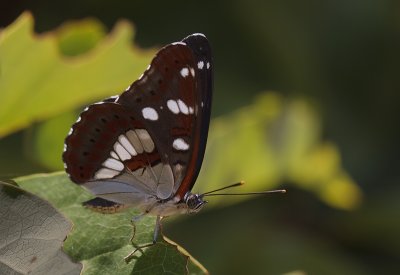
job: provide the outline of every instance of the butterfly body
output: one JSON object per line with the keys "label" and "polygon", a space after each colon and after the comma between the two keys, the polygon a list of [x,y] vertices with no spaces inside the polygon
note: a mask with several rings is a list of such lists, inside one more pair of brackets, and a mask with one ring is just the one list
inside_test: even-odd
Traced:
{"label": "butterfly body", "polygon": [[72,181],[90,190],[98,199],[86,202],[86,206],[91,207],[103,212],[112,208],[116,211],[129,207],[135,207],[144,213],[162,217],[199,211],[205,202],[200,196],[190,193],[201,167],[206,145],[210,117],[212,90],[212,63],[210,46],[205,36],[201,34],[193,34],[180,41],[166,46],[158,52],[143,75],[131,85],[120,95],[89,106],[84,110],[66,138],[63,156],[66,170]]}

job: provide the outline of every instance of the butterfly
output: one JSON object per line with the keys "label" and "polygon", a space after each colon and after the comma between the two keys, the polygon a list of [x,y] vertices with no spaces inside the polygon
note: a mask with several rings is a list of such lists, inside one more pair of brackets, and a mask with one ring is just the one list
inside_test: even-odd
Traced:
{"label": "butterfly", "polygon": [[213,86],[213,65],[210,45],[205,35],[197,33],[188,36],[181,41],[167,45],[158,52],[145,72],[119,96],[112,97],[89,106],[82,112],[66,138],[63,156],[66,171],[73,182],[86,188],[97,197],[85,202],[85,206],[104,213],[113,213],[128,207],[135,207],[145,215],[157,216],[153,244],[156,240],[162,217],[178,214],[198,212],[206,203],[204,197],[216,191],[240,185],[240,183],[202,194],[193,194],[191,190],[198,176],[204,157],[209,127]]}
{"label": "butterfly", "polygon": [[213,84],[213,67],[210,44],[203,34],[197,33],[188,36],[181,41],[167,45],[158,52],[145,72],[119,96],[112,97],[89,106],[82,112],[66,138],[63,159],[66,171],[73,182],[86,188],[97,197],[84,203],[88,207],[104,212],[115,212],[128,207],[139,208],[143,213],[157,216],[157,227],[161,218],[176,214],[198,212],[206,202],[197,194],[192,194],[191,190],[200,171],[206,146],[210,118]]}

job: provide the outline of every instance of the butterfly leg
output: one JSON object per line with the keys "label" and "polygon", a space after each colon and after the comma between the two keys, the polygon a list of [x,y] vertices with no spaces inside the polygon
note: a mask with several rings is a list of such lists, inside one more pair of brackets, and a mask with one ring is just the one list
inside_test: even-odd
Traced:
{"label": "butterfly leg", "polygon": [[131,219],[132,229],[133,227],[133,232],[132,236],[130,240],[131,243],[133,243],[133,240],[136,234],[136,222],[137,222],[144,217],[147,213],[143,213],[137,216],[135,216]]}
{"label": "butterfly leg", "polygon": [[[159,216],[157,216],[156,223],[154,231],[153,238],[152,242],[147,244],[141,245],[139,246],[134,244],[133,241],[134,235],[133,236],[131,239],[131,241],[133,245],[135,248],[131,253],[124,258],[125,262],[128,263],[130,262],[136,252],[140,250],[143,253],[142,249],[148,247],[155,245],[157,241],[158,236],[161,226],[161,217]],[[136,227],[134,224],[135,218],[139,218],[139,219],[144,215],[140,215],[140,216],[135,217],[132,219],[132,223],[134,227],[134,234],[136,233]]]}

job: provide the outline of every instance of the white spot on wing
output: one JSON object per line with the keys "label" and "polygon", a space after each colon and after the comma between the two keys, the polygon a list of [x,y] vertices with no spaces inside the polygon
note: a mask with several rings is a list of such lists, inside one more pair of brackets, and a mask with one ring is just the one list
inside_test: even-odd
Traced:
{"label": "white spot on wing", "polygon": [[190,68],[190,72],[193,78],[195,76],[195,72],[193,68]]}
{"label": "white spot on wing", "polygon": [[114,145],[114,149],[117,154],[122,161],[126,160],[131,158],[131,156],[125,148],[118,142],[117,141]]}
{"label": "white spot on wing", "polygon": [[174,165],[174,174],[177,175],[182,175],[182,174],[184,170],[183,171],[184,167],[180,164],[178,163]]}
{"label": "white spot on wing", "polygon": [[167,101],[167,106],[171,112],[175,113],[173,114],[178,114],[180,112],[179,109],[177,102],[174,100],[171,99]]}
{"label": "white spot on wing", "polygon": [[207,67],[207,69],[209,69],[211,65],[210,64],[208,61],[206,65]]}
{"label": "white spot on wing", "polygon": [[143,76],[145,75],[143,74],[139,77],[138,81],[139,80],[143,82],[146,82],[147,80],[147,76]]}
{"label": "white spot on wing", "polygon": [[177,150],[181,150],[184,151],[189,149],[189,144],[185,142],[182,138],[178,138],[174,140],[173,144],[173,148]]}
{"label": "white spot on wing", "polygon": [[118,155],[113,151],[111,151],[110,154],[113,158],[118,159],[119,159]]}
{"label": "white spot on wing", "polygon": [[157,111],[153,108],[149,107],[146,107],[142,109],[142,114],[144,118],[150,120],[154,121],[158,120],[158,115]]}
{"label": "white spot on wing", "polygon": [[145,151],[148,152],[152,152],[154,149],[155,148],[154,143],[147,131],[148,130],[142,129],[137,129],[136,131],[137,135],[141,142],[143,146]]}
{"label": "white spot on wing", "polygon": [[201,69],[199,70],[203,69],[204,65],[204,62],[203,61],[199,61],[197,64],[198,69]]}
{"label": "white spot on wing", "polygon": [[189,74],[189,69],[185,67],[181,69],[180,73],[182,77],[187,77]]}
{"label": "white spot on wing", "polygon": [[205,38],[206,36],[204,34],[200,33],[195,33],[190,36],[201,36]]}
{"label": "white spot on wing", "polygon": [[194,113],[194,109],[191,107],[189,107],[189,113],[192,114]]}
{"label": "white spot on wing", "polygon": [[174,42],[170,44],[174,45],[186,45],[186,44],[180,41],[178,42]]}
{"label": "white spot on wing", "polygon": [[187,115],[188,113],[189,115],[189,111],[188,107],[182,100],[178,99],[178,102],[177,100],[179,108],[182,113]]}
{"label": "white spot on wing", "polygon": [[126,135],[128,139],[135,149],[137,153],[141,154],[143,151],[144,150],[142,145],[137,135],[134,130],[128,130],[130,131],[126,132]]}
{"label": "white spot on wing", "polygon": [[136,150],[134,148],[130,142],[125,135],[120,135],[118,139],[120,143],[132,156],[136,156],[137,154]]}
{"label": "white spot on wing", "polygon": [[113,170],[106,168],[102,168],[96,172],[94,176],[95,179],[102,179],[111,178],[119,174],[119,171]]}
{"label": "white spot on wing", "polygon": [[113,158],[108,158],[103,164],[104,167],[112,169],[117,171],[121,171],[125,168],[124,167],[123,163]]}

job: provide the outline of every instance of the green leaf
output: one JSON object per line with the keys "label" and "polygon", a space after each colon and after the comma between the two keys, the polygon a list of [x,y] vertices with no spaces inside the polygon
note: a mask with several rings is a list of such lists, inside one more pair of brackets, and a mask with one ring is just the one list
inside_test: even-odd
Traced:
{"label": "green leaf", "polygon": [[68,56],[75,56],[89,51],[96,47],[106,36],[106,29],[104,25],[100,22],[94,19],[89,18],[76,21],[66,22],[54,33],[56,37],[58,43],[58,47],[62,54]]}
{"label": "green leaf", "polygon": [[[33,33],[33,20],[31,14],[25,12],[12,24],[0,32],[0,50],[1,54],[0,73],[0,93],[2,99],[0,103],[0,137],[27,126],[33,122],[55,116],[85,103],[92,102],[122,91],[126,87],[143,72],[154,54],[154,50],[144,51],[131,46],[134,32],[132,26],[126,21],[119,22],[110,34],[104,37],[98,23],[88,19],[82,23],[70,24],[59,30],[38,36]],[[75,43],[75,50],[71,45],[83,36],[87,38],[80,43]],[[70,55],[80,54],[72,57],[63,56],[60,52]]]}
{"label": "green leaf", "polygon": [[26,145],[24,149],[24,154],[32,160],[44,167],[50,170],[56,171],[64,169],[61,157],[63,152],[64,140],[67,135],[72,125],[76,120],[78,116],[78,112],[66,112],[62,114],[26,129],[25,134]]}
{"label": "green leaf", "polygon": [[[163,240],[144,250],[144,254],[137,252],[134,259],[127,265],[123,258],[135,249],[130,241],[133,234],[133,227],[130,222],[132,217],[140,214],[135,209],[125,212],[108,215],[98,213],[82,207],[81,203],[93,197],[89,193],[79,186],[72,183],[64,173],[47,174],[36,175],[16,179],[17,183],[26,190],[39,195],[51,203],[73,222],[74,228],[63,245],[65,250],[75,261],[81,261],[84,265],[84,274],[105,274],[109,273],[118,274],[152,274],[158,270],[164,270],[172,274],[185,274],[189,270],[191,274],[203,274],[207,271],[186,252],[173,243]],[[156,218],[149,216],[144,216],[136,225],[136,234],[134,240],[135,244],[143,244],[151,242]]]}
{"label": "green leaf", "polygon": [[[341,166],[339,151],[333,144],[322,139],[321,129],[317,114],[306,100],[300,99],[289,99],[272,92],[268,92],[260,95],[254,104],[237,110],[231,114],[213,120],[211,125],[205,160],[197,185],[204,191],[213,190],[225,185],[242,180],[248,182],[237,192],[251,192],[278,188],[281,183],[287,181],[315,193],[322,200],[335,208],[352,209],[360,205],[362,195],[361,190]],[[228,198],[218,197],[212,199],[217,202],[223,201],[227,202]],[[229,198],[229,203],[244,199],[248,197]]]}
{"label": "green leaf", "polygon": [[16,186],[4,182],[0,182],[0,232],[0,274],[56,274],[80,274],[82,267],[80,264],[74,264],[62,250],[62,244],[67,234],[72,229],[72,224],[68,221],[47,202],[23,190]]}

